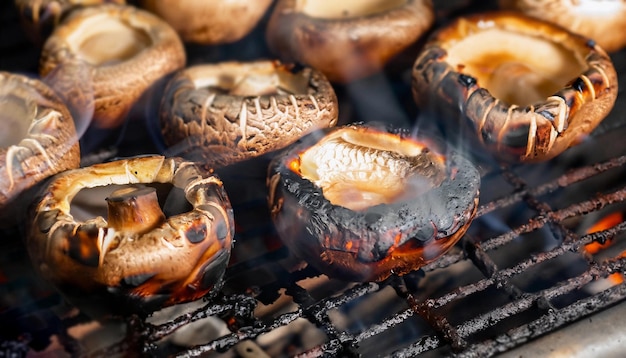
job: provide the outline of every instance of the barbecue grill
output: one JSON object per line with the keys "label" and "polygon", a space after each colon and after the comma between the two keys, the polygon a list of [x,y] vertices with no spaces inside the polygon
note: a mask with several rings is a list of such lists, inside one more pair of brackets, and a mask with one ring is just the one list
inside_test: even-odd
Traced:
{"label": "barbecue grill", "polygon": [[[271,154],[219,170],[231,199],[237,223],[234,249],[222,290],[210,299],[164,310],[147,319],[135,316],[98,324],[65,302],[53,287],[34,273],[21,239],[23,232],[20,226],[3,229],[0,252],[0,356],[22,356],[48,353],[99,356],[123,355],[176,356],[286,356],[313,357],[390,356],[394,357],[433,356],[487,357],[503,353],[507,356],[566,355],[619,355],[624,324],[621,315],[625,309],[626,288],[622,275],[626,274],[626,174],[626,147],[622,143],[626,130],[626,103],[620,90],[615,108],[600,126],[582,143],[547,163],[506,165],[478,155],[474,156],[482,177],[480,204],[474,222],[459,243],[440,259],[402,277],[393,276],[379,283],[350,283],[328,278],[291,255],[280,242],[268,216],[264,171]],[[342,122],[380,120],[384,114],[394,124],[430,132],[429,120],[416,112],[410,97],[410,67],[417,49],[410,49],[396,60],[406,67],[390,66],[387,72],[352,84],[337,86]],[[83,164],[166,150],[152,129],[150,100],[147,106],[133,112],[125,126],[114,131],[86,133],[100,143],[83,156]],[[15,9],[6,1],[1,12],[0,69],[35,73],[38,52],[21,33]],[[188,45],[189,64],[235,58],[242,60],[267,55],[260,33],[267,21],[266,17],[252,34],[237,43],[211,48]],[[476,2],[468,7],[438,10],[439,22],[462,13],[492,8],[491,2]],[[622,88],[626,83],[626,51],[612,54]],[[609,224],[605,217],[619,218]],[[602,246],[593,251],[589,245]]]}

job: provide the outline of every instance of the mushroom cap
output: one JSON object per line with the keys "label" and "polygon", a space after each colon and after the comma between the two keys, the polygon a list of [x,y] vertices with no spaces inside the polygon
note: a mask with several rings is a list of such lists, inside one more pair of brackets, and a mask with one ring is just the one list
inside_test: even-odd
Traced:
{"label": "mushroom cap", "polygon": [[212,167],[223,166],[254,157],[285,147],[307,133],[316,129],[335,126],[338,116],[338,104],[334,90],[322,73],[310,68],[296,68],[271,61],[227,62],[193,66],[180,71],[169,81],[162,99],[160,114],[162,133],[166,143],[176,150],[176,155],[182,155],[191,160],[200,160]]}
{"label": "mushroom cap", "polygon": [[[435,147],[426,140],[411,138],[401,133],[383,131],[358,125],[329,129],[319,142],[320,133],[310,134],[271,161],[268,172],[269,202],[272,217],[280,237],[293,254],[331,277],[351,281],[380,281],[393,274],[402,275],[417,269],[434,260],[451,248],[464,234],[476,213],[481,175],[471,163],[456,153],[450,153],[445,157],[435,152]],[[311,177],[309,173],[317,171],[318,178]],[[304,157],[312,150],[311,158]]]}
{"label": "mushroom cap", "polygon": [[499,0],[500,7],[504,9],[514,9],[522,12],[527,15],[554,23],[564,27],[571,31],[593,39],[600,47],[609,52],[617,51],[626,45],[626,1],[618,0],[609,1],[603,0],[590,0],[582,1],[560,0],[544,1],[522,0]]}
{"label": "mushroom cap", "polygon": [[[194,164],[177,158],[167,158],[160,156],[144,156],[100,164],[64,172],[51,180],[35,207],[27,239],[27,246],[34,265],[42,275],[64,290],[78,296],[111,296],[129,303],[129,307],[112,307],[117,311],[151,309],[197,299],[209,293],[221,279],[229,259],[234,231],[233,213],[228,198],[220,180],[202,170]],[[76,221],[70,212],[73,197],[82,189],[112,185],[145,184],[169,183],[183,195],[192,208],[188,211],[155,221],[152,227],[141,226],[140,230],[134,229],[136,225],[125,225],[124,221],[134,218],[109,218],[110,223],[100,216],[83,221]],[[142,214],[142,210],[153,210],[152,206],[145,209],[137,200],[134,209],[140,218],[151,216]]]}
{"label": "mushroom cap", "polygon": [[252,1],[244,0],[142,0],[140,2],[142,7],[156,14],[170,24],[179,34],[184,41],[208,45],[228,43],[234,42],[244,37],[255,27],[273,0],[258,0]]}
{"label": "mushroom cap", "polygon": [[125,4],[125,0],[14,0],[17,9],[22,21],[21,21],[28,35],[38,44],[49,35],[49,30],[58,24],[63,16],[76,7],[96,5],[106,3],[112,3]]}
{"label": "mushroom cap", "polygon": [[618,90],[617,75],[610,58],[595,42],[556,25],[518,13],[508,12],[492,12],[461,17],[433,34],[416,60],[412,75],[413,98],[421,109],[439,114],[444,121],[453,121],[450,127],[466,127],[475,138],[501,160],[533,162],[551,159],[589,134],[610,112],[615,102]]}
{"label": "mushroom cap", "polygon": [[[92,91],[95,103],[93,122],[96,126],[103,128],[115,128],[121,124],[130,108],[149,87],[166,75],[184,66],[186,57],[182,43],[175,31],[164,21],[149,12],[129,6],[108,5],[92,6],[75,10],[56,28],[44,45],[40,62],[40,74],[43,78],[56,68],[69,64],[74,67],[78,63],[87,67],[90,75]],[[85,78],[77,78],[71,75],[72,71],[68,71],[66,76],[56,76],[51,86],[61,94],[68,88],[84,86]],[[67,97],[68,104],[76,100],[84,103],[87,99]]]}
{"label": "mushroom cap", "polygon": [[279,0],[269,20],[266,37],[271,50],[284,61],[308,64],[324,73],[331,82],[349,82],[372,74],[380,70],[390,59],[413,43],[430,28],[434,21],[432,0],[374,0],[334,1]]}
{"label": "mushroom cap", "polygon": [[4,128],[0,135],[0,213],[17,198],[19,194],[51,175],[69,169],[79,167],[80,151],[73,120],[67,108],[55,93],[44,82],[21,75],[0,71],[0,118]]}

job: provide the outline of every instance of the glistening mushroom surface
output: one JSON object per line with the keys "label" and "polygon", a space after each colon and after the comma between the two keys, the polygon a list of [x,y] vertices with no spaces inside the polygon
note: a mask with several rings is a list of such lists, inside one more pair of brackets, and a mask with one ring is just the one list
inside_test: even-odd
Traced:
{"label": "glistening mushroom surface", "polygon": [[306,133],[321,128],[331,127],[336,124],[338,107],[336,95],[330,84],[321,73],[310,68],[299,69],[269,61],[251,62],[229,62],[192,66],[180,72],[170,80],[161,103],[161,130],[166,143],[173,152],[193,160],[201,160],[211,166],[223,166],[271,152],[292,143]]}
{"label": "glistening mushroom surface", "polygon": [[[44,45],[40,63],[40,73],[43,78],[54,72],[54,79],[50,84],[71,106],[80,107],[82,103],[94,102],[93,125],[102,128],[114,128],[119,126],[132,106],[149,87],[166,75],[184,66],[186,57],[182,43],[175,31],[164,21],[149,12],[129,6],[110,5],[85,7],[72,12],[54,31]],[[76,65],[88,68],[84,76],[76,76]],[[93,99],[83,98],[91,95]],[[85,90],[76,92],[76,88]]]}
{"label": "glistening mushroom surface", "polygon": [[551,159],[584,138],[609,114],[616,100],[618,87],[616,72],[608,55],[592,41],[550,23],[515,13],[493,12],[459,18],[434,34],[416,60],[413,70],[413,97],[422,110],[434,112],[451,131],[466,130],[468,135],[476,137],[476,142],[486,147],[501,160],[533,162]]}
{"label": "glistening mushroom surface", "polygon": [[[54,177],[45,190],[41,199],[37,202],[27,238],[28,249],[34,264],[42,275],[53,282],[73,299],[91,301],[89,310],[127,313],[134,312],[147,313],[160,307],[198,299],[219,286],[230,255],[233,235],[233,215],[228,198],[219,179],[205,172],[192,163],[160,156],[146,156],[100,164],[64,172]],[[71,213],[72,200],[81,190],[120,184],[108,198],[108,219],[99,216],[77,221]],[[153,189],[140,186],[154,183],[170,183],[191,206],[188,211],[165,217]]]}
{"label": "glistening mushroom surface", "polygon": [[333,82],[350,82],[373,74],[381,70],[390,59],[415,42],[432,25],[434,18],[432,0],[392,0],[341,1],[323,0],[318,1],[296,0],[279,0],[274,9],[267,27],[266,35],[269,48],[284,61],[302,63],[306,64],[321,71]]}
{"label": "glistening mushroom surface", "polygon": [[184,41],[208,45],[212,45],[235,42],[247,35],[258,23],[272,2],[271,0],[230,0],[226,1],[222,0],[141,0],[139,5],[156,14],[170,24],[180,35]]}
{"label": "glistening mushroom surface", "polygon": [[474,217],[478,202],[480,179],[478,172],[469,161],[452,152],[445,156],[438,154],[428,142],[397,133],[359,125],[354,125],[326,131],[326,136],[314,133],[305,137],[271,162],[268,176],[269,202],[273,221],[281,238],[294,254],[331,277],[354,281],[376,281],[385,279],[392,274],[406,274],[437,258],[455,244],[465,232]]}
{"label": "glistening mushroom surface", "polygon": [[[495,97],[507,103],[525,106],[541,101],[560,90],[564,84],[585,70],[587,66],[584,58],[559,43],[546,38],[530,36],[503,28],[494,27],[486,29],[451,43],[447,50],[447,61],[451,67],[471,76]],[[532,56],[525,51],[519,49],[532,49]]]}
{"label": "glistening mushroom surface", "polygon": [[[0,119],[4,129],[0,133],[0,213],[4,216],[4,207],[10,203],[22,192],[49,176],[67,169],[79,167],[80,151],[73,121],[67,108],[48,86],[38,80],[15,74],[0,71]],[[15,214],[17,208],[11,207],[11,214]]]}
{"label": "glistening mushroom surface", "polygon": [[504,9],[514,9],[530,16],[555,23],[572,31],[590,38],[597,42],[600,47],[609,52],[617,51],[626,45],[626,6],[626,2],[622,0],[584,0],[580,1],[564,0],[546,0],[542,1],[528,0],[499,0],[500,6]]}

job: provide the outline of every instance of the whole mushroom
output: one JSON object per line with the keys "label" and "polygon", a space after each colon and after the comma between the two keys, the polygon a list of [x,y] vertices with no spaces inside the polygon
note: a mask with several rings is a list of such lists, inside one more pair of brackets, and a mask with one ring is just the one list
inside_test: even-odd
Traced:
{"label": "whole mushroom", "polygon": [[192,160],[201,161],[212,167],[219,167],[252,158],[285,147],[313,130],[334,126],[338,116],[338,104],[334,90],[322,73],[310,68],[300,68],[271,61],[256,61],[252,62],[228,62],[192,66],[176,74],[167,85],[161,104],[161,130],[166,143],[172,152]]}
{"label": "whole mushroom", "polygon": [[436,32],[428,42],[414,64],[412,89],[414,99],[422,110],[433,112],[452,130],[464,129],[501,160],[517,162],[533,162],[551,159],[587,136],[612,110],[618,91],[617,74],[610,58],[604,50],[593,41],[551,23],[513,12],[492,12],[461,17]]}
{"label": "whole mushroom", "polygon": [[[58,26],[44,44],[40,64],[40,75],[45,78],[54,70],[60,71],[62,75],[56,74],[50,84],[61,96],[71,88],[91,87],[93,91],[86,91],[85,95],[92,95],[94,103],[93,124],[100,128],[114,128],[119,126],[132,106],[148,88],[160,79],[185,65],[186,57],[182,42],[174,30],[164,21],[149,12],[129,6],[109,4],[76,9]],[[80,103],[89,102],[78,93],[64,98],[71,106],[80,107]],[[87,67],[87,76],[74,76],[76,66]],[[63,71],[63,66],[68,66],[69,70]]]}
{"label": "whole mushroom", "polygon": [[400,275],[407,274],[436,259],[449,250],[464,235],[477,211],[480,177],[475,167],[466,159],[454,152],[443,155],[437,146],[425,139],[412,137],[400,131],[354,124],[308,135],[271,161],[268,174],[269,202],[272,218],[280,237],[293,254],[332,278],[354,281],[381,281],[393,274]]}
{"label": "whole mushroom", "polygon": [[267,29],[267,41],[270,49],[284,61],[303,63],[319,70],[326,75],[331,82],[348,82],[371,75],[382,69],[389,60],[413,43],[429,29],[434,21],[433,5],[431,0],[355,0],[343,1],[321,0],[279,0],[271,16]]}
{"label": "whole mushroom", "polygon": [[[52,281],[73,301],[85,301],[90,304],[86,311],[99,315],[104,313],[149,313],[158,308],[201,298],[219,287],[228,261],[233,240],[233,212],[220,180],[192,163],[180,159],[157,156],[145,156],[104,163],[67,171],[54,177],[44,190],[41,199],[36,202],[27,237],[27,246],[35,268],[46,278]],[[75,219],[72,213],[73,199],[82,189],[110,186],[115,189],[108,198],[108,219],[98,216],[83,221]],[[159,183],[172,185],[170,195],[182,195],[187,204],[182,211],[164,215],[154,188],[148,186]]]}

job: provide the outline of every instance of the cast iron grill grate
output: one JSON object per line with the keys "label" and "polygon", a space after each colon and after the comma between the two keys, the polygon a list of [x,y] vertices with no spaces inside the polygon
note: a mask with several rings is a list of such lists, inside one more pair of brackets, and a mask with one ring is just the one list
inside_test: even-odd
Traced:
{"label": "cast iron grill grate", "polygon": [[[318,274],[308,267],[294,272],[277,272],[278,281],[257,288],[257,295],[264,290],[275,291],[277,286],[285,289],[284,294],[291,297],[297,308],[267,320],[254,316],[254,310],[259,302],[252,294],[223,295],[200,309],[158,326],[135,321],[130,326],[130,338],[121,344],[99,351],[96,355],[108,355],[135,347],[149,354],[159,354],[155,343],[182,326],[211,315],[218,316],[231,324],[233,332],[190,349],[176,352],[177,357],[199,356],[211,352],[224,352],[243,341],[256,338],[300,319],[308,320],[326,335],[325,342],[298,353],[299,357],[358,356],[365,353],[359,349],[364,342],[382,336],[416,315],[430,327],[402,346],[383,354],[395,357],[411,357],[441,348],[463,357],[490,356],[510,349],[610,306],[626,298],[626,286],[622,283],[594,292],[580,293],[590,284],[614,274],[626,272],[626,258],[619,256],[598,260],[584,251],[584,246],[593,242],[606,242],[626,232],[626,221],[597,232],[578,234],[565,223],[570,220],[626,204],[626,187],[623,183],[618,187],[555,209],[543,197],[607,173],[624,170],[625,155],[613,159],[575,169],[537,186],[529,187],[514,168],[501,168],[485,177],[487,187],[490,175],[502,177],[515,189],[509,194],[480,205],[477,221],[480,226],[481,218],[522,202],[533,211],[529,220],[501,234],[480,239],[472,234],[466,235],[457,249],[424,268],[424,280],[439,270],[444,270],[462,262],[470,262],[483,276],[469,283],[459,285],[438,296],[423,297],[418,286],[420,275],[393,277],[381,283],[357,284],[328,297],[317,299],[298,282]],[[382,291],[389,286],[407,307],[357,331],[343,329],[333,321],[330,312]],[[532,253],[508,267],[499,267],[491,255],[524,235],[547,229],[559,242],[546,250]],[[561,280],[555,279],[548,287],[530,290],[515,283],[516,279],[529,271],[557,260],[565,255],[576,255],[583,269]],[[508,297],[500,302],[483,303],[483,312],[461,320],[454,317],[445,307],[464,304],[463,300],[494,289]],[[273,251],[257,259],[280,271],[275,262],[284,254]],[[565,304],[556,301],[569,295],[576,296]],[[227,274],[244,270],[234,265]],[[515,316],[516,324],[502,324]]]}
{"label": "cast iron grill grate", "polygon": [[[6,240],[0,243],[0,296],[16,296],[15,308],[0,303],[0,336],[12,337],[13,323],[27,316],[46,336],[57,335],[64,349],[73,355],[110,356],[116,353],[141,352],[147,355],[196,356],[233,351],[239,344],[253,339],[264,349],[263,338],[303,320],[323,338],[307,342],[304,334],[297,333],[280,353],[304,357],[373,355],[407,357],[431,353],[464,356],[493,356],[623,301],[626,296],[626,285],[608,282],[612,274],[626,273],[626,260],[617,249],[604,256],[584,253],[585,244],[614,240],[613,246],[626,250],[626,221],[591,234],[580,230],[606,213],[626,210],[626,155],[620,141],[605,147],[601,135],[573,150],[575,155],[610,150],[610,154],[583,160],[584,164],[577,165],[575,160],[558,158],[547,165],[500,167],[488,164],[483,167],[483,184],[480,209],[470,231],[452,251],[420,271],[401,278],[393,277],[381,283],[343,284],[322,279],[322,288],[310,284],[311,280],[319,279],[317,271],[307,267],[293,270],[288,251],[276,244],[257,256],[240,259],[229,268],[224,292],[194,311],[157,325],[134,317],[128,320],[127,339],[96,351],[88,350],[67,331],[86,322],[84,317],[58,318],[52,311],[62,300],[26,274],[29,265],[23,248],[10,245]],[[38,53],[18,29],[15,12],[1,11],[3,22],[14,27],[0,33],[2,48],[0,68],[35,73]],[[163,342],[183,328],[212,316],[218,317],[230,328],[230,333],[206,339],[200,344],[187,349],[166,346]],[[0,344],[0,356],[10,353],[25,354],[29,342],[32,349],[34,337],[25,336]],[[606,133],[617,128],[623,133],[622,103],[618,103],[611,116],[602,124]],[[618,72],[625,73],[624,51],[613,56]],[[340,96],[349,97],[354,89],[339,88]],[[243,209],[251,211],[266,204],[258,201]],[[1,232],[4,237],[18,237],[22,232]],[[241,245],[257,239],[253,236],[238,239]],[[404,82],[398,92],[409,93]],[[28,295],[42,299],[19,299]]]}

